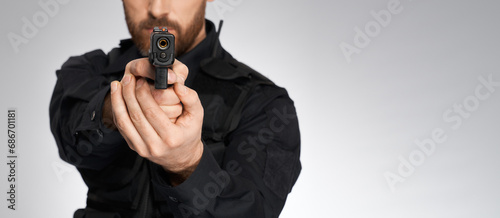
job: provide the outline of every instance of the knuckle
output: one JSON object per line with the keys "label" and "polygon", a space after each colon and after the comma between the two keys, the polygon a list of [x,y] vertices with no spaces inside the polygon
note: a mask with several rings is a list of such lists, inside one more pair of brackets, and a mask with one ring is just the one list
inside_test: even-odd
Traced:
{"label": "knuckle", "polygon": [[190,101],[191,102],[195,104],[201,104],[201,102],[199,98],[199,96],[197,92],[195,90],[191,89],[188,88],[188,97]]}
{"label": "knuckle", "polygon": [[152,146],[149,151],[150,155],[149,157],[155,159],[161,159],[163,157],[163,153],[162,149],[160,149],[156,146]]}
{"label": "knuckle", "polygon": [[148,91],[147,89],[143,89],[141,86],[141,88],[137,88],[137,85],[136,88],[135,95],[137,99],[141,99],[147,97]]}
{"label": "knuckle", "polygon": [[121,119],[119,119],[115,118],[115,124],[117,128],[122,130],[126,127],[127,123],[125,120]]}
{"label": "knuckle", "polygon": [[152,90],[151,94],[156,101],[161,102],[163,101],[163,93],[158,90],[154,89],[155,90]]}
{"label": "knuckle", "polygon": [[190,89],[192,93],[193,97],[194,98],[196,98],[199,102],[199,96],[197,92],[195,90],[191,89]]}
{"label": "knuckle", "polygon": [[140,61],[137,61],[137,65],[136,63],[135,68],[137,75],[138,76],[145,76],[147,71],[148,71],[149,66],[147,66],[144,62]]}
{"label": "knuckle", "polygon": [[141,157],[148,158],[148,160],[151,156],[150,152],[149,152],[144,149],[137,149],[136,151],[138,155],[140,155]]}
{"label": "knuckle", "polygon": [[149,68],[149,66],[142,61],[138,60],[134,60],[129,62],[128,62],[125,69],[126,69],[126,72],[128,72],[136,76],[145,76],[147,71]]}
{"label": "knuckle", "polygon": [[156,120],[160,119],[159,114],[157,114],[155,109],[152,107],[148,107],[143,109],[143,112],[145,116],[154,120]]}
{"label": "knuckle", "polygon": [[136,63],[136,61],[134,60],[132,61],[131,61],[127,63],[125,68],[125,72],[129,72],[134,71]]}
{"label": "knuckle", "polygon": [[137,111],[133,111],[135,112],[131,112],[129,113],[130,119],[134,122],[141,122],[142,118],[142,113]]}
{"label": "knuckle", "polygon": [[178,140],[174,137],[168,137],[164,139],[163,138],[163,142],[167,145],[166,146],[172,149],[174,149],[178,147],[179,147],[179,145]]}

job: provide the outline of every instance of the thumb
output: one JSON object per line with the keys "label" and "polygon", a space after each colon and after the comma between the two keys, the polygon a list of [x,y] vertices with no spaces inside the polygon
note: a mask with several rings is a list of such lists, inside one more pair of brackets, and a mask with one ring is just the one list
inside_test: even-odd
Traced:
{"label": "thumb", "polygon": [[174,90],[177,95],[182,103],[184,107],[182,115],[179,117],[178,121],[186,121],[184,120],[188,118],[191,119],[198,119],[203,120],[203,108],[201,102],[197,93],[195,90],[189,88],[183,84],[178,82],[174,84]]}

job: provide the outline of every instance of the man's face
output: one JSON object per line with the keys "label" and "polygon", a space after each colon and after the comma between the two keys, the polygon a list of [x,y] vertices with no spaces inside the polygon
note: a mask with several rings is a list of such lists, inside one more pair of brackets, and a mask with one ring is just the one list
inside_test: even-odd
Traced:
{"label": "man's face", "polygon": [[132,39],[143,55],[147,56],[150,44],[150,34],[155,26],[162,27],[166,26],[169,32],[175,35],[175,50],[176,56],[184,54],[191,49],[205,37],[205,24],[204,20],[205,14],[206,0],[123,0],[126,20]]}

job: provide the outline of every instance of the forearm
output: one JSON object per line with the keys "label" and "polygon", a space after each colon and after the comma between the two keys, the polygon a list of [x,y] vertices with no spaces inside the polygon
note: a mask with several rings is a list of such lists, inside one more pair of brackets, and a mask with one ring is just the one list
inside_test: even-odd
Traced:
{"label": "forearm", "polygon": [[[102,109],[105,97],[109,90],[109,84],[106,77],[100,76],[98,72],[93,71],[95,68],[88,61],[85,56],[70,58],[57,73],[58,80],[53,92],[49,110],[51,125],[51,129],[57,144],[61,158],[66,161],[80,168],[95,169],[101,169],[111,162],[116,151],[124,142],[119,133],[106,128],[102,123]],[[105,54],[95,51],[88,54],[91,55]]]}
{"label": "forearm", "polygon": [[66,97],[63,90],[55,90],[50,109],[51,129],[59,149],[61,158],[71,164],[81,168],[96,169],[100,169],[104,167],[114,159],[113,157],[120,145],[125,143],[118,132],[109,130],[99,123],[100,119],[95,113],[93,109],[95,102],[100,101],[99,94],[89,101],[83,100],[70,99]]}

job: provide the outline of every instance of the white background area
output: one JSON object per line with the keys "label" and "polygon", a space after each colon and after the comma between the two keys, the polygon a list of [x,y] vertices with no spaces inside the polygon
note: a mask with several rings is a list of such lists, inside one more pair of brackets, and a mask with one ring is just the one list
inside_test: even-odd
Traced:
{"label": "white background area", "polygon": [[[500,217],[500,116],[500,87],[479,89],[484,100],[478,99],[476,89],[483,85],[478,78],[500,82],[499,2],[491,0],[440,0],[400,0],[399,14],[392,14],[390,22],[372,29],[370,41],[347,59],[340,47],[343,42],[355,47],[356,27],[363,31],[376,20],[370,12],[388,9],[389,0],[326,1],[244,0],[218,0],[207,5],[207,17],[217,24],[222,17],[225,21],[221,37],[222,45],[236,58],[252,67],[287,89],[297,108],[302,140],[302,172],[288,199],[280,218],[322,217],[439,218]],[[36,1],[1,1],[0,6],[0,60],[1,64],[0,95],[0,217],[70,217],[77,208],[85,207],[87,189],[76,169],[60,159],[50,128],[48,110],[52,91],[56,82],[55,72],[69,57],[100,48],[107,52],[128,36],[121,1],[69,0],[39,28],[38,32],[15,50],[7,36],[12,33],[22,36],[23,17],[31,21],[43,11]],[[16,211],[7,210],[7,109],[12,107],[18,110],[18,149]],[[435,130],[441,131],[440,142],[426,155],[415,142],[430,139]],[[461,105],[467,113],[460,114],[453,110]],[[385,177],[392,174],[393,190]],[[444,114],[455,121],[446,120]]]}

